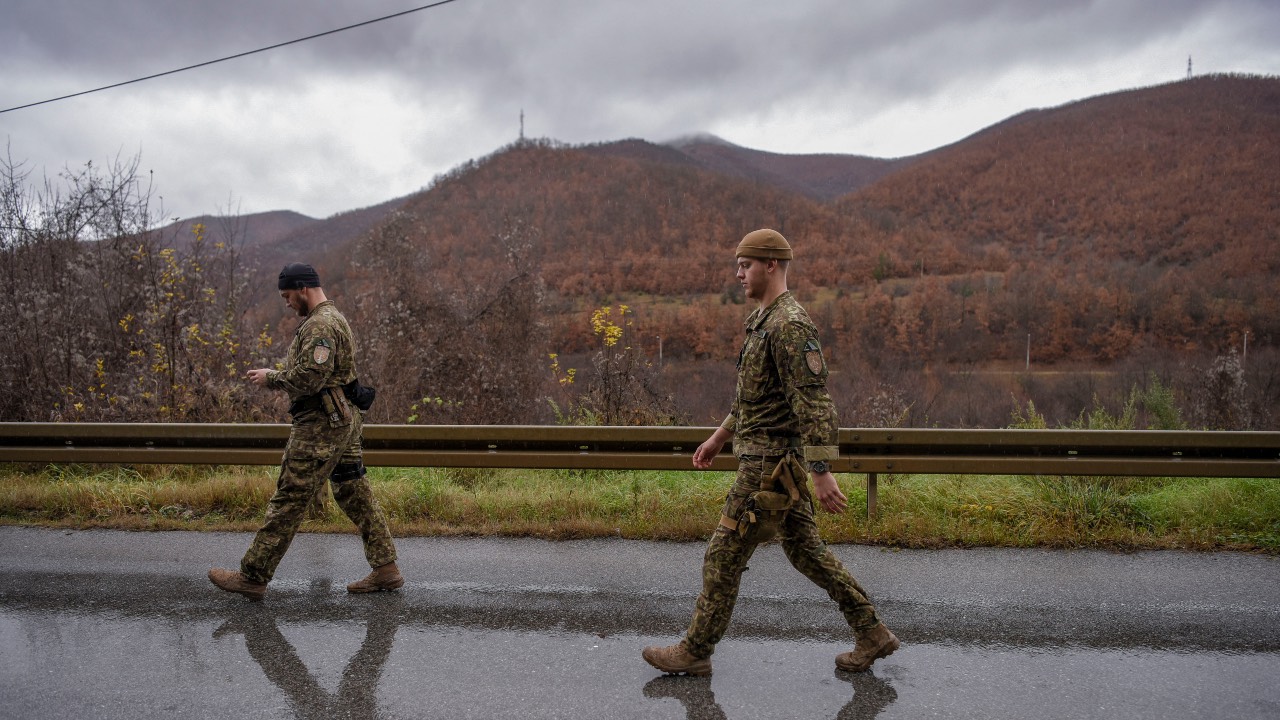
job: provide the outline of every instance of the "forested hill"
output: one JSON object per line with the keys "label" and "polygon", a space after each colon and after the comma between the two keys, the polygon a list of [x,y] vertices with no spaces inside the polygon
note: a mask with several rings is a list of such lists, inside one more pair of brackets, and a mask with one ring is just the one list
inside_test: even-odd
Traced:
{"label": "forested hill", "polygon": [[[741,148],[707,136],[661,145],[635,139],[578,148],[545,141],[519,143],[450,171],[424,193],[306,225],[280,237],[275,248],[262,242],[264,259],[307,250],[340,250],[399,206],[434,223],[430,242],[444,248],[460,244],[466,254],[484,257],[495,217],[529,223],[544,251],[552,253],[575,279],[552,279],[564,291],[638,290],[661,293],[704,292],[706,262],[720,262],[714,251],[757,224],[779,227],[813,258],[834,269],[806,276],[822,285],[861,283],[869,279],[933,272],[951,274],[979,269],[1005,270],[1009,262],[1100,259],[1150,266],[1196,267],[1208,260],[1227,276],[1274,275],[1278,268],[1277,218],[1280,207],[1280,78],[1210,76],[1083,100],[1057,108],[1028,111],[945,148],[895,161],[837,155],[787,156]],[[858,188],[828,204],[817,197],[839,187]],[[674,257],[672,248],[689,248],[689,256]],[[698,272],[681,270],[691,259]]]}
{"label": "forested hill", "polygon": [[897,169],[908,166],[916,158],[884,159],[833,153],[792,155],[767,152],[736,146],[712,135],[700,135],[681,139],[658,146],[643,141],[628,140],[586,147],[589,152],[685,165],[797,193],[816,200],[828,201],[867,186]]}
{"label": "forested hill", "polygon": [[1110,260],[1193,267],[1208,262],[1224,276],[1274,275],[1280,267],[1277,218],[1280,214],[1280,78],[1208,76],[1161,86],[1091,98],[1053,109],[1028,111],[924,158],[895,174],[845,197],[839,205],[845,213],[873,213],[885,227],[908,226],[923,250],[932,244],[954,242],[966,253],[988,243],[1005,247],[1016,257],[1098,257]]}
{"label": "forested hill", "polygon": [[[1274,337],[1280,314],[1274,291],[1280,248],[1280,78],[1220,76],[1124,92],[1025,113],[948,147],[921,156],[837,202],[823,203],[759,176],[718,172],[678,148],[636,141],[584,148],[525,141],[458,168],[403,205],[400,214],[373,232],[380,254],[403,254],[385,267],[432,267],[465,278],[511,254],[512,244],[529,247],[551,292],[592,302],[625,293],[684,298],[733,291],[730,248],[745,231],[764,226],[778,228],[792,240],[798,255],[795,286],[853,292],[867,307],[849,309],[848,324],[878,313],[897,327],[880,333],[897,350],[947,360],[1009,350],[1011,341],[1030,332],[1046,339],[1044,359],[1113,360],[1142,345],[1232,344],[1246,331],[1259,341]],[[952,333],[971,334],[975,327],[989,341],[953,348]],[[339,254],[361,261],[370,250],[367,244]]]}
{"label": "forested hill", "polygon": [[[19,328],[0,362],[12,385],[45,389],[29,398],[11,388],[6,417],[150,417],[251,417],[251,404],[234,371],[249,362],[267,362],[292,321],[274,293],[274,275],[286,260],[312,261],[362,336],[361,373],[381,388],[377,421],[547,422],[549,395],[564,391],[570,362],[591,377],[609,324],[624,332],[628,378],[659,357],[664,377],[678,385],[682,413],[703,420],[721,412],[748,307],[733,276],[733,248],[745,232],[765,226],[783,231],[797,251],[789,282],[816,321],[832,368],[831,386],[846,422],[878,426],[900,424],[1000,426],[1009,419],[1009,398],[1071,419],[1089,405],[1103,379],[1123,404],[1136,377],[1174,387],[1196,427],[1267,427],[1280,413],[1280,77],[1212,76],[1111,94],[1021,114],[944,148],[894,161],[836,155],[784,156],[739,148],[710,137],[659,145],[637,139],[587,146],[523,140],[439,176],[421,193],[320,221],[284,213],[205,223],[211,236],[176,254],[158,234],[139,232],[94,245],[37,237],[0,258],[0,270],[43,292],[0,293]],[[73,317],[49,300],[82,285],[103,289],[101,301]],[[238,226],[239,244],[216,235]],[[50,346],[62,349],[56,364],[44,356]]]}
{"label": "forested hill", "polygon": [[[511,244],[528,245],[550,290],[568,296],[598,296],[622,292],[674,295],[714,292],[733,283],[731,250],[744,227],[772,226],[795,236],[813,271],[812,282],[835,284],[842,278],[867,277],[870,268],[864,234],[853,232],[858,220],[842,216],[834,207],[778,188],[714,173],[685,163],[647,160],[542,142],[524,142],[440,178],[431,190],[409,200],[386,228],[403,241],[399,251],[457,273],[502,260]],[[630,146],[660,155],[665,148],[634,140]],[[382,252],[398,252],[394,246],[382,246]]]}
{"label": "forested hill", "polygon": [[[836,156],[834,166],[888,173],[837,200],[822,201],[794,188],[814,179],[812,162],[785,163],[722,143],[715,152],[740,158],[727,164],[769,172],[730,171],[689,150],[690,144],[659,145],[636,139],[582,147],[527,139],[456,168],[387,213],[353,242],[313,248],[311,254],[376,348],[412,348],[411,353],[364,363],[378,377],[396,377],[403,404],[478,372],[495,379],[467,398],[468,407],[499,406],[502,387],[529,385],[547,376],[547,355],[586,353],[599,346],[590,321],[593,308],[628,303],[635,336],[655,356],[660,336],[666,362],[729,363],[735,356],[744,300],[732,274],[732,249],[744,232],[764,226],[781,230],[797,248],[791,283],[822,328],[825,341],[848,398],[868,397],[878,387],[927,393],[929,368],[1007,368],[1030,357],[1037,365],[1140,367],[1154,362],[1206,363],[1249,336],[1256,368],[1280,335],[1280,298],[1275,294],[1280,208],[1280,78],[1207,77],[1109,95],[1022,114],[957,143],[889,166]],[[1010,397],[1007,389],[991,389],[991,398],[970,401],[970,417]],[[926,399],[903,400],[898,406],[947,418]]]}

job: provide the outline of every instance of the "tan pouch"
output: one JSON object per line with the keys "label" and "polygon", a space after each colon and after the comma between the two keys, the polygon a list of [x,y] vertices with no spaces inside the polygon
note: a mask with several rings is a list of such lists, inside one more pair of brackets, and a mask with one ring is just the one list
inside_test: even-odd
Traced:
{"label": "tan pouch", "polygon": [[[762,479],[762,489],[752,493],[744,502],[743,511],[736,522],[729,518],[721,518],[721,525],[737,532],[740,537],[753,544],[763,543],[776,536],[788,512],[801,497],[805,497],[803,468],[793,454],[788,454],[779,461],[768,479]],[[786,492],[779,492],[771,488],[782,487]],[[797,483],[796,472],[801,473]]]}
{"label": "tan pouch", "polygon": [[340,389],[334,388],[324,388],[319,394],[324,412],[331,427],[339,427],[349,425],[351,421],[350,412]]}

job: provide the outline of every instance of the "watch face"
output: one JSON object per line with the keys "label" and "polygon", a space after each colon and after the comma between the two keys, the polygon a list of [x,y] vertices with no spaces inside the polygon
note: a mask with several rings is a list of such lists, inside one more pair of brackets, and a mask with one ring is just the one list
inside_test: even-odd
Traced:
{"label": "watch face", "polygon": [[828,464],[824,461],[815,461],[810,464],[810,468],[812,472],[819,473],[823,473],[827,472],[829,468]]}

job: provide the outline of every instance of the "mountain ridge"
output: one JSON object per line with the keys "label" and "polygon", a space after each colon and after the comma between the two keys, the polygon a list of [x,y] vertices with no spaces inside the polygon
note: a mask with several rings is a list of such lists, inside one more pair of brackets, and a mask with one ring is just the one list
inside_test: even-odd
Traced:
{"label": "mountain ridge", "polygon": [[[935,342],[957,343],[971,316],[989,339],[942,354],[943,360],[1013,353],[1014,340],[1030,330],[1056,338],[1045,358],[1107,360],[1156,344],[1232,344],[1246,331],[1259,343],[1276,338],[1279,313],[1271,288],[1280,266],[1280,78],[1254,76],[1208,76],[1151,87],[1126,90],[1017,114],[952,144],[898,161],[837,155],[786,156],[743,148],[705,134],[661,144],[635,138],[583,146],[524,139],[455,168],[421,192],[360,211],[354,228],[324,236],[320,220],[274,241],[274,249],[317,258],[327,276],[345,281],[351,267],[357,293],[376,280],[358,272],[373,251],[396,256],[385,270],[447,268],[467,293],[466,280],[521,248],[562,301],[601,300],[627,293],[679,299],[711,293],[733,298],[734,282],[723,272],[725,247],[750,229],[769,225],[785,233],[797,249],[798,289],[828,288],[883,304],[884,322],[905,323],[881,340],[889,348],[928,357]],[[704,353],[716,341],[667,328],[672,352]],[[955,307],[954,319],[939,327],[926,302]],[[851,189],[828,200],[820,199],[842,184]]]}

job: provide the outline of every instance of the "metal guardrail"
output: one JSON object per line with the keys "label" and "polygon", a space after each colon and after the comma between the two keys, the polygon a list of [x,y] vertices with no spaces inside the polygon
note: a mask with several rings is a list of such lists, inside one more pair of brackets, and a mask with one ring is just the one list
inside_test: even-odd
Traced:
{"label": "metal guardrail", "polygon": [[[840,459],[832,463],[835,472],[941,474],[1280,477],[1280,432],[1007,430],[885,429],[845,428],[839,431]],[[372,466],[406,466],[598,469],[692,469],[691,455],[713,428],[667,427],[458,426],[367,425],[364,429],[365,463]],[[285,424],[57,423],[0,423],[0,462],[208,464],[277,464],[290,431]],[[711,469],[730,470],[737,466],[733,458],[721,455]]]}
{"label": "metal guardrail", "polygon": [[[1280,477],[1280,432],[893,429],[847,428],[839,430],[840,459],[833,463],[834,472],[868,474],[868,514],[874,514],[878,473],[1006,475]],[[664,427],[465,426],[366,425],[364,429],[365,463],[370,466],[571,469],[692,470],[691,455],[714,428]],[[255,465],[273,465],[279,463],[290,429],[285,424],[59,423],[0,423],[0,462]],[[726,471],[736,468],[736,459],[723,452],[710,469]]]}

